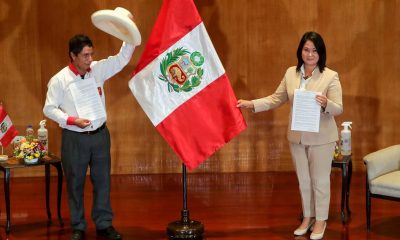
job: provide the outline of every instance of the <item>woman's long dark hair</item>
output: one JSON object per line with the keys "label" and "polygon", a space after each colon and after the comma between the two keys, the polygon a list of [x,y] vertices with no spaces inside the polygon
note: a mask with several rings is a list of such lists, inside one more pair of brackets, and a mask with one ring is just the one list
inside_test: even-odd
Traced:
{"label": "woman's long dark hair", "polygon": [[313,32],[306,32],[301,39],[297,50],[297,55],[298,63],[296,69],[297,72],[299,72],[304,62],[302,58],[302,51],[305,44],[308,40],[314,43],[316,49],[319,56],[319,60],[317,64],[321,73],[323,72],[326,66],[326,48],[324,42],[322,38],[319,33]]}

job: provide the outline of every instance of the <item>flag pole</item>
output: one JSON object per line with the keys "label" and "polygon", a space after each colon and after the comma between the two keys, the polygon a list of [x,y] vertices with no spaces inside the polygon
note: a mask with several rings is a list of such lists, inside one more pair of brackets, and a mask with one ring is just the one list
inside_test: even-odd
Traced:
{"label": "flag pole", "polygon": [[189,215],[189,211],[187,207],[187,181],[186,166],[182,163],[182,172],[183,194],[183,208],[181,211],[181,220],[179,220],[169,223],[167,227],[167,234],[169,240],[185,240],[183,239],[201,240],[203,239],[204,227],[202,223],[194,220],[190,220]]}

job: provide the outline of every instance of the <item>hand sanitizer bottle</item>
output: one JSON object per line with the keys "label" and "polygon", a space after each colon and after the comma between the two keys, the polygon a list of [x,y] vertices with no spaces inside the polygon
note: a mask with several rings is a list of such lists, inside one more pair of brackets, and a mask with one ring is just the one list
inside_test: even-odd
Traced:
{"label": "hand sanitizer bottle", "polygon": [[352,122],[343,122],[342,124],[343,128],[340,135],[341,137],[341,155],[343,156],[347,156],[351,155],[351,130],[350,132]]}
{"label": "hand sanitizer bottle", "polygon": [[48,130],[45,128],[46,120],[41,120],[39,124],[40,127],[37,131],[38,139],[41,144],[45,147],[45,152],[48,152]]}

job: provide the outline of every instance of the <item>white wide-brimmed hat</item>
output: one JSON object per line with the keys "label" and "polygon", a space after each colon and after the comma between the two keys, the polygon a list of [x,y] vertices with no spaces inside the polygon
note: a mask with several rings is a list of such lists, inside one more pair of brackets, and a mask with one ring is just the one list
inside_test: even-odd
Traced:
{"label": "white wide-brimmed hat", "polygon": [[98,28],[103,31],[116,37],[124,41],[137,46],[141,44],[141,35],[136,25],[133,21],[129,16],[132,15],[129,11],[121,7],[118,7],[114,10],[101,10],[97,11],[91,15],[91,19],[93,24]]}

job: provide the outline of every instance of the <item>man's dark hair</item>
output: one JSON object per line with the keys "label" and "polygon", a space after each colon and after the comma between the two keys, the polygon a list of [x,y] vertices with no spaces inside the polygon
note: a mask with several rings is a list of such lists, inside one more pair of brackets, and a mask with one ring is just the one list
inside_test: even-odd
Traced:
{"label": "man's dark hair", "polygon": [[302,51],[305,44],[308,40],[314,43],[316,49],[319,56],[319,59],[317,64],[321,73],[323,72],[326,66],[326,50],[324,42],[322,38],[319,33],[313,32],[306,32],[301,39],[297,50],[297,55],[298,63],[296,69],[297,72],[299,72],[304,62],[302,58]]}
{"label": "man's dark hair", "polygon": [[70,54],[73,53],[74,55],[78,55],[82,50],[85,46],[92,47],[94,47],[93,46],[92,42],[88,36],[81,34],[77,34],[70,39],[69,44],[69,55],[72,63],[72,58]]}

